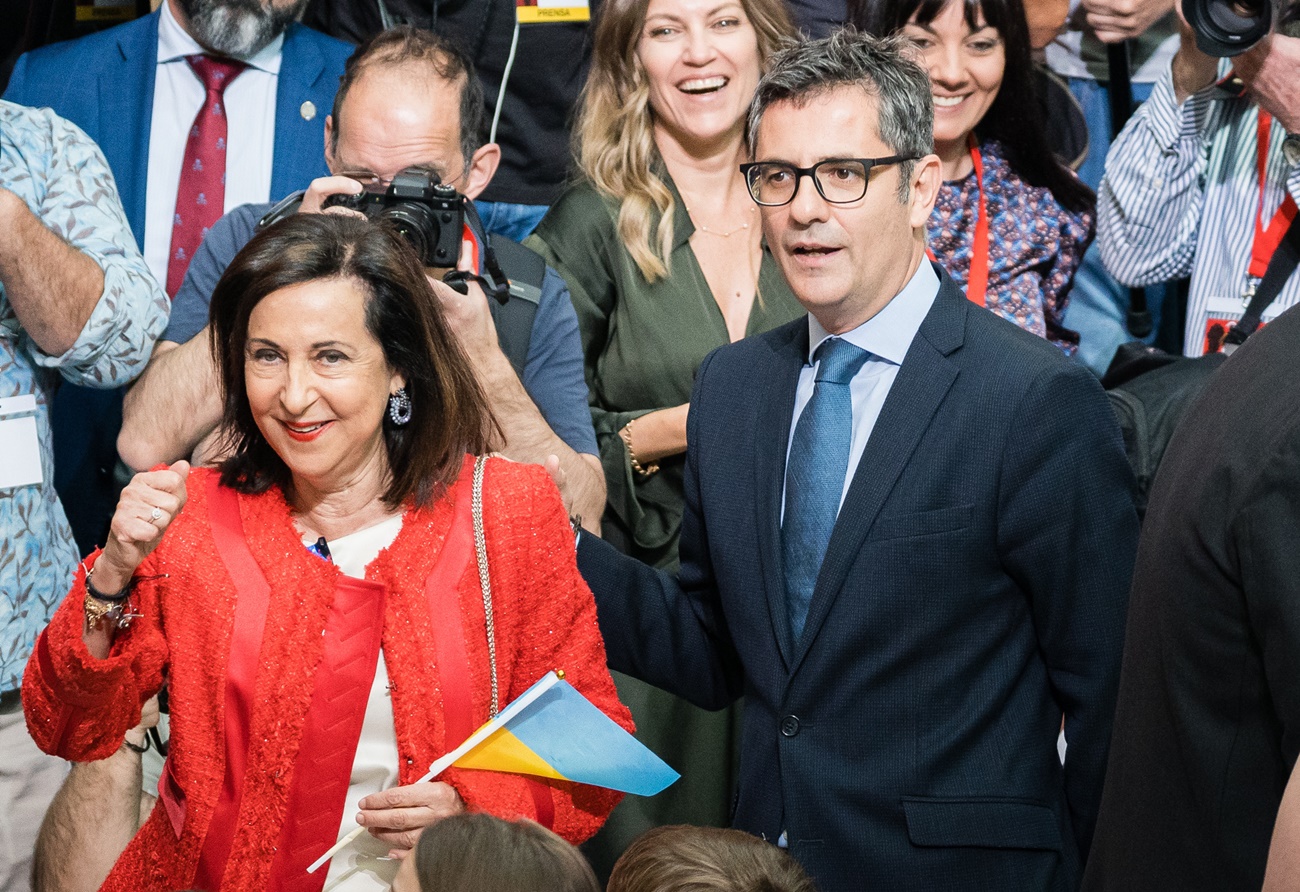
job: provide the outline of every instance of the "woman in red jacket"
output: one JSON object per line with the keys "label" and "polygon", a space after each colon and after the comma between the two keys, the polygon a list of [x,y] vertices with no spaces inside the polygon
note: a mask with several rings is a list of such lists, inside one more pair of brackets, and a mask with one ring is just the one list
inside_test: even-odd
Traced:
{"label": "woman in red jacket", "polygon": [[[361,219],[303,214],[259,234],[236,258],[212,296],[212,344],[221,369],[230,457],[216,470],[191,470],[184,463],[138,475],[122,494],[106,547],[88,560],[30,660],[22,689],[29,727],[42,748],[76,762],[108,757],[166,678],[171,694],[171,748],[160,786],[160,801],[110,873],[105,890],[321,890],[328,872],[304,869],[358,821],[370,831],[334,858],[328,875],[331,890],[387,889],[397,864],[387,857],[409,849],[421,827],[462,809],[533,818],[575,843],[594,833],[619,796],[611,791],[508,774],[450,769],[433,782],[414,783],[437,759],[553,667],[625,728],[632,724],[610,681],[591,596],[576,569],[572,535],[558,494],[543,469],[495,459],[475,464],[497,433],[486,403],[413,254],[398,235]],[[490,597],[481,585],[472,504],[478,472]]]}

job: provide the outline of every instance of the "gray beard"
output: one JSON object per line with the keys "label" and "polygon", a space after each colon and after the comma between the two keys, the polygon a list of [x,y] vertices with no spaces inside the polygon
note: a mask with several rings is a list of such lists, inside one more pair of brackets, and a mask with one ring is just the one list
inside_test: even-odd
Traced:
{"label": "gray beard", "polygon": [[177,0],[189,21],[191,34],[202,46],[219,54],[245,60],[257,54],[277,37],[300,15],[308,0],[297,0],[290,8],[266,8],[260,0]]}

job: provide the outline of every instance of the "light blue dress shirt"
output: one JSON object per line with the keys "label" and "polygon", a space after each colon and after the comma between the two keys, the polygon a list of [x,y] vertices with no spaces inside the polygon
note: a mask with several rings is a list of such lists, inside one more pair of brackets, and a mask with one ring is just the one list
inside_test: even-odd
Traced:
{"label": "light blue dress shirt", "polygon": [[[840,337],[872,354],[850,384],[853,418],[853,431],[847,471],[841,494],[841,506],[870,436],[910,345],[937,296],[940,280],[930,262],[923,260],[904,288],[876,315]],[[795,427],[814,390],[816,366],[812,358],[823,341],[831,336],[813,315],[808,314],[809,350],[807,362],[800,372],[793,415],[787,445],[787,464]],[[785,503],[783,482],[782,521]]]}
{"label": "light blue dress shirt", "polygon": [[46,354],[27,336],[0,282],[0,398],[33,394],[43,478],[40,484],[0,489],[0,692],[17,689],[35,639],[68,591],[77,561],[77,550],[53,484],[54,472],[48,413],[58,377],[88,387],[113,388],[127,383],[142,371],[167,320],[169,305],[165,294],[150,274],[132,236],[109,169],[97,145],[76,126],[45,109],[32,109],[0,100],[0,185],[18,195],[47,227],[95,261],[104,271],[104,291],[73,346],[59,357]]}

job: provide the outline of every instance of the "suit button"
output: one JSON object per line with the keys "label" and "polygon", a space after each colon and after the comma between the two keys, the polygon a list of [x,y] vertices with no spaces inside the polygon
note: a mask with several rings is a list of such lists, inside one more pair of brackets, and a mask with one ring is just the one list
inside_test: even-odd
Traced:
{"label": "suit button", "polygon": [[780,726],[780,733],[787,738],[792,738],[798,735],[800,728],[800,721],[795,715],[787,715],[781,719]]}

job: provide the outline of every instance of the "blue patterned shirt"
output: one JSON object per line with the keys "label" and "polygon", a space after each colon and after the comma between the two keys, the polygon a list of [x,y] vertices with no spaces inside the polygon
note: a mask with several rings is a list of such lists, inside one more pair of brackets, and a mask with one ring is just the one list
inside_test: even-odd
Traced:
{"label": "blue patterned shirt", "polygon": [[17,688],[34,640],[68,590],[78,556],[68,523],[53,486],[53,455],[47,411],[59,377],[89,387],[112,388],[127,383],[144,369],[154,342],[167,323],[168,301],[146,266],[130,230],[109,168],[97,145],[78,128],[47,109],[31,109],[0,100],[0,186],[18,195],[47,227],[97,262],[104,272],[104,291],[72,348],[58,357],[45,354],[24,331],[0,281],[0,398],[34,394],[44,483],[0,490],[0,692]]}

